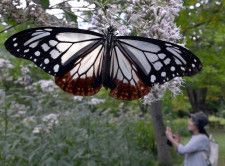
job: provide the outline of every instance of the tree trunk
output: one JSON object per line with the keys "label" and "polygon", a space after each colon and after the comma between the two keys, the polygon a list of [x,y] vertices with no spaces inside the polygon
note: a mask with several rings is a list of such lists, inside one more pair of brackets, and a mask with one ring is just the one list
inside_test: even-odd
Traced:
{"label": "tree trunk", "polygon": [[172,160],[169,147],[167,144],[167,139],[165,133],[165,126],[163,120],[163,116],[161,110],[161,101],[156,101],[151,104],[151,108],[150,110],[153,126],[156,140],[157,148],[157,155],[158,161],[160,166],[172,166]]}
{"label": "tree trunk", "polygon": [[187,95],[188,93],[189,100],[191,104],[193,112],[202,111],[204,111],[206,108],[206,100],[207,92],[207,88],[203,88],[197,89],[188,88],[187,91]]}

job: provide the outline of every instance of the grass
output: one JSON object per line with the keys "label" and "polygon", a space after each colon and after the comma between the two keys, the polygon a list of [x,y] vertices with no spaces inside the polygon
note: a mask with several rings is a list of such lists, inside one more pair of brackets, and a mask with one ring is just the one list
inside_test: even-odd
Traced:
{"label": "grass", "polygon": [[216,141],[219,145],[219,162],[218,166],[225,166],[225,130],[216,130],[209,132],[212,133],[212,134]]}

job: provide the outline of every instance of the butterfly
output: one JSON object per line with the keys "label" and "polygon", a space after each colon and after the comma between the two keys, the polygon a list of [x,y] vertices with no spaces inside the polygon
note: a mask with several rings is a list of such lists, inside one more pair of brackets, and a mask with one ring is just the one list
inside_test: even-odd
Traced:
{"label": "butterfly", "polygon": [[99,33],[92,31],[74,28],[50,27],[31,28],[17,33],[8,38],[5,44],[6,49],[13,55],[19,58],[28,59],[49,74],[55,76],[55,82],[59,87],[65,91],[76,95],[87,96],[96,94],[102,87],[110,90],[109,95],[117,99],[126,100],[131,100],[138,99],[149,93],[152,87],[156,84],[162,84],[176,77],[189,76],[194,75],[202,69],[202,64],[198,57],[186,48],[173,43],[155,39],[135,36],[116,36],[114,27],[110,26],[104,34]]}

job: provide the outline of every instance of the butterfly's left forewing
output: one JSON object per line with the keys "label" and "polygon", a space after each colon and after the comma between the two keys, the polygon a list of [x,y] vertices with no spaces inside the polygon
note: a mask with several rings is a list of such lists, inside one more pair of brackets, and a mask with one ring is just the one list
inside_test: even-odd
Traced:
{"label": "butterfly's left forewing", "polygon": [[25,30],[18,33],[10,37],[5,43],[7,50],[12,54],[17,57],[27,59],[33,62],[39,67],[48,73],[55,76],[61,76],[72,69],[77,60],[81,57],[96,49],[100,45],[103,43],[101,34],[85,30],[78,29],[72,28],[50,27],[43,27],[39,28],[34,28]]}

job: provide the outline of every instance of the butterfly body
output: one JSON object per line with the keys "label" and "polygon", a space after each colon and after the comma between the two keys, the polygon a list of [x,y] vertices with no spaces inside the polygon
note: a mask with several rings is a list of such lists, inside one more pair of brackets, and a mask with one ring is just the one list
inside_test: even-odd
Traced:
{"label": "butterfly body", "polygon": [[115,31],[113,27],[109,27],[107,30],[106,35],[105,33],[104,39],[105,47],[104,45],[105,50],[104,51],[102,65],[102,70],[101,74],[102,78],[102,82],[103,86],[107,88],[111,88],[111,89],[115,87],[115,85],[110,82],[110,70],[111,56],[113,48],[114,42],[115,42],[114,39],[115,41],[114,31]]}
{"label": "butterfly body", "polygon": [[200,71],[202,67],[200,60],[192,53],[188,49],[173,43],[149,38],[133,36],[116,36],[114,28],[109,26],[106,33],[102,34],[91,31],[73,28],[51,27],[42,27],[24,30],[10,37],[5,43],[6,49],[13,55],[20,58],[28,59],[49,74],[55,76],[55,81],[57,85],[65,91],[73,94],[82,96],[93,95],[99,91],[103,86],[110,90],[110,95],[115,98],[125,100],[132,100],[137,99],[149,93],[152,87],[156,84],[162,84],[176,77],[189,76],[193,75]]}

